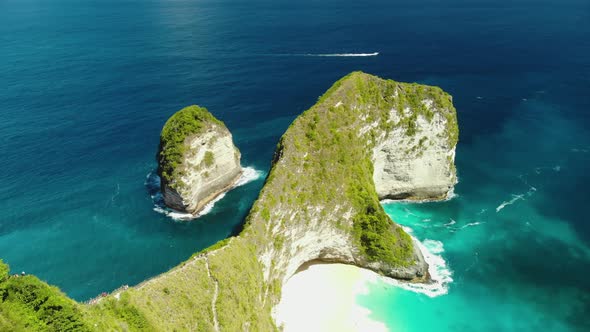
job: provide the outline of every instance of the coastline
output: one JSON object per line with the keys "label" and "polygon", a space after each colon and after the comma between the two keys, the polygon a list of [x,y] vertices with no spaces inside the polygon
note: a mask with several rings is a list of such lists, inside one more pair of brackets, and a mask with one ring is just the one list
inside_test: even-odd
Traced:
{"label": "coastline", "polygon": [[351,265],[336,263],[313,262],[304,266],[283,285],[281,300],[275,308],[273,315],[278,326],[283,328],[283,332],[310,331],[331,331],[354,332],[366,331],[385,332],[390,331],[384,323],[370,319],[371,311],[356,303],[357,296],[368,293],[367,285],[377,281],[379,277],[377,273]]}
{"label": "coastline", "polygon": [[[373,271],[353,265],[315,261],[304,264],[283,286],[280,302],[273,310],[273,317],[278,326],[283,328],[283,332],[310,331],[348,331],[352,332],[371,331],[381,332],[390,331],[391,327],[386,326],[383,322],[371,319],[371,311],[356,302],[357,296],[368,295],[368,285],[379,282],[394,287],[431,297],[437,297],[448,293],[448,284],[452,283],[452,272],[440,254],[444,251],[442,242],[427,239],[422,242],[411,236],[424,256],[425,260],[428,264],[428,272],[430,276],[430,283],[416,283],[385,277]],[[412,229],[404,227],[405,231],[412,235]]]}
{"label": "coastline", "polygon": [[167,207],[163,201],[158,175],[151,171],[147,176],[146,183],[146,186],[152,186],[150,197],[151,196],[154,206],[153,210],[169,217],[175,221],[184,222],[188,222],[198,218],[207,214],[211,211],[216,203],[225,197],[226,193],[234,189],[259,179],[264,176],[263,172],[251,166],[241,167],[241,171],[238,177],[233,181],[231,185],[219,192],[195,213],[177,211],[171,208]]}

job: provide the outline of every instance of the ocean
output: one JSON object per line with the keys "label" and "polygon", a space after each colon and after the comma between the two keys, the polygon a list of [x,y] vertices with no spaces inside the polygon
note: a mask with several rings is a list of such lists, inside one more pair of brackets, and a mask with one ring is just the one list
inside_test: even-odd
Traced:
{"label": "ocean", "polygon": [[[461,128],[456,161],[459,179],[454,198],[446,202],[417,204],[384,203],[385,210],[442,260],[450,279],[435,297],[376,282],[357,301],[394,331],[582,331],[590,329],[590,226],[584,211],[590,185],[590,6],[587,0],[442,1],[374,0],[365,1],[205,0],[0,0],[0,161],[0,256],[16,272],[27,271],[58,287],[80,302],[123,285],[133,285],[174,267],[193,253],[237,232],[261,188],[279,137],[298,114],[310,107],[333,82],[355,69],[395,80],[437,85],[453,95]],[[160,129],[171,114],[189,104],[203,105],[226,123],[242,153],[242,165],[257,170],[258,177],[226,194],[206,215],[185,224],[156,211],[152,181]]]}

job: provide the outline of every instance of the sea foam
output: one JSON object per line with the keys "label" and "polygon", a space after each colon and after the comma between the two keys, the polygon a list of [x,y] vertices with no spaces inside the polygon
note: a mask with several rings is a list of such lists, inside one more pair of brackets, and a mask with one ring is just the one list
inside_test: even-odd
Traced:
{"label": "sea foam", "polygon": [[479,225],[484,223],[486,222],[482,222],[476,221],[474,222],[472,222],[462,226],[461,229],[465,228]]}
{"label": "sea foam", "polygon": [[[442,256],[445,247],[441,241],[426,239],[421,242],[411,235],[412,238],[422,253],[426,262],[429,266],[428,269],[431,279],[430,283],[411,283],[388,278],[382,278],[382,280],[391,285],[407,290],[433,297],[444,295],[448,293],[448,286],[453,280],[451,270]],[[406,226],[402,226],[406,233],[413,234],[413,230]]]}
{"label": "sea foam", "polygon": [[[225,197],[225,193],[222,193],[213,200],[204,206],[198,214],[192,214],[174,210],[166,206],[161,191],[160,182],[160,178],[154,170],[147,175],[145,184],[154,204],[153,210],[166,216],[178,221],[185,221],[197,218],[207,214],[213,210],[214,204]],[[251,167],[244,167],[241,177],[237,180],[231,189],[241,186],[256,180],[264,176],[264,172],[255,169]]]}
{"label": "sea foam", "polygon": [[524,195],[520,194],[522,195],[513,195],[513,197],[511,200],[502,202],[496,209],[496,212],[499,212],[507,206],[510,205],[514,204],[517,201],[524,198]]}

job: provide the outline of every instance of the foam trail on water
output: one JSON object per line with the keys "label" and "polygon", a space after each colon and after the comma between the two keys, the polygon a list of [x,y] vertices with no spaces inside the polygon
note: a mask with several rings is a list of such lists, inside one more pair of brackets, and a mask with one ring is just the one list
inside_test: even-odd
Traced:
{"label": "foam trail on water", "polygon": [[472,222],[462,226],[461,229],[465,228],[479,225],[485,223],[483,222],[475,221],[477,222]]}
{"label": "foam trail on water", "polygon": [[304,56],[315,57],[367,57],[378,56],[380,52],[374,52],[372,53],[342,53],[322,54],[304,54]]}
{"label": "foam trail on water", "polygon": [[[154,172],[150,172],[147,176],[145,184],[152,199],[154,204],[153,210],[159,213],[161,213],[175,220],[182,221],[191,220],[207,214],[211,211],[216,203],[225,197],[225,193],[220,195],[203,207],[203,208],[199,213],[195,215],[188,213],[177,211],[169,208],[165,205],[160,186],[160,177]],[[230,190],[236,187],[242,186],[258,179],[264,176],[264,172],[255,169],[251,167],[244,167],[241,177],[238,179]]]}
{"label": "foam trail on water", "polygon": [[513,195],[513,197],[511,200],[507,201],[505,201],[499,205],[496,209],[496,212],[498,212],[502,210],[505,207],[512,204],[521,199],[523,199],[524,195]]}
{"label": "foam trail on water", "polygon": [[449,222],[444,224],[443,226],[450,226],[456,224],[456,221],[455,220],[451,218]]}

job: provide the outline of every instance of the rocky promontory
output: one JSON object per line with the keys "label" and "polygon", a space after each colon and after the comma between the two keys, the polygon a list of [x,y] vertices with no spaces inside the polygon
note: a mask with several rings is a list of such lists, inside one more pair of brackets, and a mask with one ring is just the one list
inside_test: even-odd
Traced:
{"label": "rocky promontory", "polygon": [[165,204],[172,209],[196,214],[208,203],[224,192],[231,188],[243,172],[240,163],[240,152],[234,145],[231,134],[224,124],[216,118],[204,108],[194,105],[182,109],[173,115],[166,123],[162,129],[158,154],[158,171],[161,181],[161,189]]}
{"label": "rocky promontory", "polygon": [[[211,331],[277,331],[272,312],[280,301],[282,285],[303,265],[312,261],[345,263],[372,270],[384,276],[412,282],[429,282],[428,267],[417,243],[385,213],[380,203],[381,198],[420,200],[436,200],[448,197],[456,181],[454,158],[458,135],[457,119],[451,96],[437,87],[386,80],[360,72],[354,72],[339,80],[309,109],[296,118],[279,140],[266,181],[250,211],[239,235],[224,240],[198,253],[172,270],[129,289],[118,290],[85,307],[74,303],[55,291],[51,294],[72,308],[60,322],[80,324],[97,331],[161,331],[184,330]],[[164,193],[170,206],[192,212],[199,210],[205,202],[232,183],[239,175],[239,153],[231,142],[231,136],[223,124],[202,108],[192,106],[177,113],[167,122],[162,132],[159,161]],[[36,301],[23,301],[21,278],[4,296],[17,310],[45,324],[46,314],[35,315]]]}

